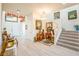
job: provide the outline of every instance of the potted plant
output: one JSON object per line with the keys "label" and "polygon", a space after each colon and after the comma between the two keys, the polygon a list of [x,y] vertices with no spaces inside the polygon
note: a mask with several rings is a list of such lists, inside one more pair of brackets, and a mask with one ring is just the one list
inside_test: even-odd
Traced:
{"label": "potted plant", "polygon": [[76,25],[74,26],[76,30],[77,31],[79,32],[79,25]]}

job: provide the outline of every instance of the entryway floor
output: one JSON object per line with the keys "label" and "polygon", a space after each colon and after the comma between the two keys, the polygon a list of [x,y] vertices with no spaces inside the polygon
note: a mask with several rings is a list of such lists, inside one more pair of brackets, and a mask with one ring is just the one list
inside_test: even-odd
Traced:
{"label": "entryway floor", "polygon": [[17,54],[15,55],[20,56],[78,56],[79,54],[79,52],[74,51],[66,48],[55,45],[48,46],[43,44],[39,42],[33,42],[32,40],[28,39],[18,38],[18,43]]}

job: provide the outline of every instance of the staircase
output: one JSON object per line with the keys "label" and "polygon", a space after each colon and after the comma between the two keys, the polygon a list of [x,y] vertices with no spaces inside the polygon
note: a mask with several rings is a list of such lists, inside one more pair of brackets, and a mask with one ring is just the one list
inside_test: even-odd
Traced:
{"label": "staircase", "polygon": [[79,53],[79,32],[71,31],[62,31],[58,41],[57,40],[57,45],[63,47],[76,51],[78,51]]}

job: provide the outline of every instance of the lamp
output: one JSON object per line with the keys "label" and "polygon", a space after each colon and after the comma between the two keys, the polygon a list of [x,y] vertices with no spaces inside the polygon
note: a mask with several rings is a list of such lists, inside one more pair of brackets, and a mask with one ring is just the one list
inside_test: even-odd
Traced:
{"label": "lamp", "polygon": [[20,10],[18,9],[16,9],[17,14],[21,13],[20,12]]}
{"label": "lamp", "polygon": [[18,9],[16,9],[16,10],[18,16],[18,20],[19,18],[20,22],[23,22],[25,18],[25,16],[21,15],[20,14],[21,11]]}

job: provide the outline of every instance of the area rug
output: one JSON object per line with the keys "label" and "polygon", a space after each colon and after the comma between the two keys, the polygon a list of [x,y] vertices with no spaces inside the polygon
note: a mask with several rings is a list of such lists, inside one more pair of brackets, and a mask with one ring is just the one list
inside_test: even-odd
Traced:
{"label": "area rug", "polygon": [[47,46],[49,46],[53,45],[52,41],[51,43],[46,40],[44,40],[39,42]]}

